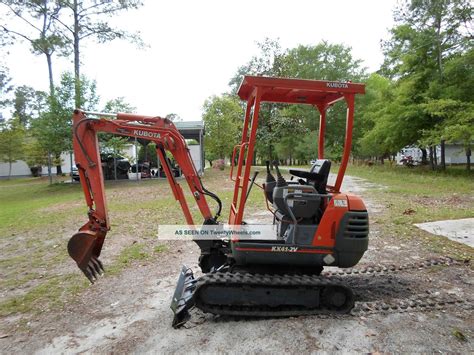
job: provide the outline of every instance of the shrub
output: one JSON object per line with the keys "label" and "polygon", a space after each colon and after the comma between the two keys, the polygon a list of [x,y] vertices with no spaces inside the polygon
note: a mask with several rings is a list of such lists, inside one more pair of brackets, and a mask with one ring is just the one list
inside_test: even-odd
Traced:
{"label": "shrub", "polygon": [[224,159],[216,159],[218,160],[214,160],[212,166],[214,167],[212,168],[218,169],[222,171],[223,171],[225,167],[225,163]]}

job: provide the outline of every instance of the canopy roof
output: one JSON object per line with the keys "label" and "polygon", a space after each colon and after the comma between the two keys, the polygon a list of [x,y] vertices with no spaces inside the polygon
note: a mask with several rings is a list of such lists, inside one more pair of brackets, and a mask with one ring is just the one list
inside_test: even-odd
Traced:
{"label": "canopy roof", "polygon": [[292,103],[319,105],[317,104],[328,105],[333,103],[343,98],[345,94],[361,94],[365,93],[365,89],[364,84],[345,82],[324,81],[316,80],[278,78],[259,76],[244,76],[243,80],[238,91],[239,97],[243,100],[248,100],[254,92],[254,89],[258,87],[265,88],[260,101],[265,102]]}
{"label": "canopy roof", "polygon": [[174,123],[176,127],[184,138],[187,139],[194,139],[198,141],[199,143],[200,139],[200,136],[204,134],[204,123],[201,121],[177,121],[179,122],[174,122]]}

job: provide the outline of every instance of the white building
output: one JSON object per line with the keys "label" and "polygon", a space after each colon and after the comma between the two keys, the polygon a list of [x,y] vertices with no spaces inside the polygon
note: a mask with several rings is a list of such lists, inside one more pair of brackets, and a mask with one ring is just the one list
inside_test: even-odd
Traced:
{"label": "white building", "polygon": [[[457,144],[453,144],[445,143],[445,161],[447,165],[456,164],[467,164],[467,159],[465,149],[463,145]],[[397,153],[396,158],[397,164],[401,164],[401,161],[403,157],[411,156],[415,162],[422,162],[422,150],[416,147],[411,147],[409,146],[404,148],[399,152]],[[436,147],[436,153],[439,164],[441,157],[441,148],[438,144]],[[429,160],[429,157],[426,158]]]}
{"label": "white building", "polygon": [[[204,150],[203,146],[204,126],[203,121],[188,121],[184,122],[175,122],[176,126],[185,139],[193,140],[197,142],[197,144],[192,144],[188,146],[190,151],[193,162],[199,174],[203,174],[204,170]],[[11,177],[26,177],[31,176],[31,172],[26,162],[20,160],[12,164],[11,171]],[[66,152],[61,154],[61,166],[63,174],[69,174],[71,171],[71,164],[74,165],[74,155]],[[136,147],[132,138],[130,145],[122,152],[124,156],[133,160],[137,157]],[[9,164],[1,162],[0,165],[0,178],[4,178],[9,176]],[[42,175],[48,175],[48,170],[47,166],[43,166],[42,171]],[[52,174],[56,175],[56,166],[52,166]]]}

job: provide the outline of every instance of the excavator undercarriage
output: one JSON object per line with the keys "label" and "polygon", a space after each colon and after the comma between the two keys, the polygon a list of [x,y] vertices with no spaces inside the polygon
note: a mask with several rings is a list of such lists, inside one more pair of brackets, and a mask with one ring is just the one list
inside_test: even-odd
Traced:
{"label": "excavator undercarriage", "polygon": [[171,307],[175,315],[172,326],[177,328],[186,322],[190,317],[189,310],[195,306],[205,312],[217,315],[249,316],[256,317],[280,317],[348,312],[354,307],[354,294],[342,281],[331,278],[316,275],[296,274],[261,274],[233,272],[224,269],[216,272],[206,274],[196,280],[191,270],[185,266],[183,266],[175,293],[172,300]]}

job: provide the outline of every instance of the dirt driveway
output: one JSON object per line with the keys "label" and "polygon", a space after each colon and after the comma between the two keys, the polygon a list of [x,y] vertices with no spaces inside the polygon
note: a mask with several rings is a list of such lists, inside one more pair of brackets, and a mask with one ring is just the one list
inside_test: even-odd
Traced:
{"label": "dirt driveway", "polygon": [[[468,265],[438,258],[418,248],[416,243],[402,244],[392,237],[379,235],[376,224],[372,224],[370,249],[353,274],[343,275],[354,287],[358,303],[354,314],[335,317],[317,316],[277,319],[248,319],[211,316],[194,310],[192,320],[183,328],[176,330],[171,327],[172,315],[169,305],[181,264],[185,263],[197,271],[198,248],[191,242],[169,242],[169,249],[160,259],[138,263],[118,276],[103,278],[84,292],[79,301],[60,310],[39,316],[27,324],[24,329],[0,339],[1,353],[25,352],[56,353],[97,352],[101,353],[146,352],[174,353],[199,352],[287,352],[294,353],[314,351],[388,352],[449,352],[472,353],[474,332],[472,312],[473,273]],[[380,202],[367,200],[366,189],[383,187],[370,185],[359,179],[346,177],[346,190],[356,191],[366,199],[372,216],[383,212]],[[390,264],[407,266],[401,270],[391,270]]]}

